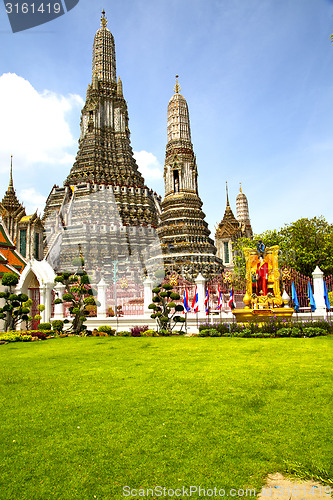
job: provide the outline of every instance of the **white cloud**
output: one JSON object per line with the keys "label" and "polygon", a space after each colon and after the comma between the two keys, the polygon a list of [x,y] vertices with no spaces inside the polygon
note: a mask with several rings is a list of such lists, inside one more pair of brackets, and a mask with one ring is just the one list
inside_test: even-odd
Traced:
{"label": "white cloud", "polygon": [[46,200],[46,197],[36,191],[35,188],[28,188],[20,191],[18,197],[18,198],[24,206],[26,210],[27,215],[32,215],[37,209],[39,214],[43,212]]}
{"label": "white cloud", "polygon": [[134,151],[134,156],[138,165],[139,169],[145,180],[145,181],[156,180],[162,179],[163,175],[162,167],[158,161],[155,155],[149,152],[143,150],[139,152]]}
{"label": "white cloud", "polygon": [[47,165],[56,164],[73,163],[73,150],[76,146],[76,141],[73,137],[65,114],[84,105],[80,96],[74,95],[63,96],[47,90],[40,93],[25,79],[13,73],[7,73],[0,76],[0,108],[1,112],[0,129],[0,169],[7,171],[11,153],[14,155],[16,165],[18,169],[29,169],[35,162]]}

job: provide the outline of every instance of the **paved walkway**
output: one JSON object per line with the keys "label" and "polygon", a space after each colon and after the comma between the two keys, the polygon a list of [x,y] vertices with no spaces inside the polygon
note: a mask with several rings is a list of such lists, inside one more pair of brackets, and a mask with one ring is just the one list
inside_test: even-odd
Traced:
{"label": "paved walkway", "polygon": [[333,486],[324,486],[324,485],[313,481],[293,480],[286,478],[281,473],[277,473],[268,476],[266,485],[263,488],[261,492],[258,496],[258,500],[328,500],[328,499],[332,500],[331,493],[333,493]]}

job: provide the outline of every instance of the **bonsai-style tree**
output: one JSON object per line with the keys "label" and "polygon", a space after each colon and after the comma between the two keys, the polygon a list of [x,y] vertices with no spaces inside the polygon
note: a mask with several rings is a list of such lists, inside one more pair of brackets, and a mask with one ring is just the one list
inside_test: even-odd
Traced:
{"label": "bonsai-style tree", "polygon": [[14,289],[20,279],[13,273],[4,273],[1,282],[3,286],[7,287],[6,291],[0,293],[0,297],[4,300],[5,304],[0,309],[0,319],[4,319],[4,331],[15,330],[17,324],[21,321],[25,321],[29,320],[30,306],[32,302],[26,294],[15,294]]}
{"label": "bonsai-style tree", "polygon": [[177,313],[185,311],[183,305],[173,302],[180,299],[180,295],[173,291],[173,286],[168,283],[164,284],[161,284],[153,289],[154,296],[152,300],[153,302],[147,307],[155,312],[150,317],[157,320],[158,332],[165,329],[170,334],[178,322],[183,325],[186,319]]}
{"label": "bonsai-style tree", "polygon": [[90,286],[90,280],[84,269],[84,262],[82,258],[78,258],[73,261],[74,265],[79,265],[79,270],[75,273],[65,272],[55,278],[55,282],[65,284],[65,292],[62,300],[58,298],[53,302],[56,304],[64,302],[70,304],[69,310],[73,317],[72,324],[69,330],[76,334],[77,334],[86,329],[84,323],[89,313],[89,307],[87,310],[87,306],[98,306],[99,304],[94,297],[98,292]]}

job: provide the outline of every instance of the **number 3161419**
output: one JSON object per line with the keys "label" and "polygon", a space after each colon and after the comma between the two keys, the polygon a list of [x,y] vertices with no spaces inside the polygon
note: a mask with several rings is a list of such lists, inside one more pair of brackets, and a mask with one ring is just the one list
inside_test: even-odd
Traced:
{"label": "number 3161419", "polygon": [[59,14],[61,11],[61,3],[45,3],[23,3],[22,4],[16,3],[6,3],[5,5],[7,14],[36,14],[34,13]]}

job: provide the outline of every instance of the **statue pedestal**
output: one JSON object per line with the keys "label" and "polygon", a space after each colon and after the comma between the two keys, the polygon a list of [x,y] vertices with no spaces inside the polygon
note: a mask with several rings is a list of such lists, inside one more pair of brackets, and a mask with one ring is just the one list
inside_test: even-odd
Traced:
{"label": "statue pedestal", "polygon": [[246,308],[244,309],[235,309],[232,311],[235,317],[236,317],[236,321],[240,323],[245,322],[258,321],[262,321],[266,320],[271,317],[275,317],[280,319],[287,318],[291,318],[294,312],[294,308],[283,307],[285,308],[277,308],[255,309]]}

